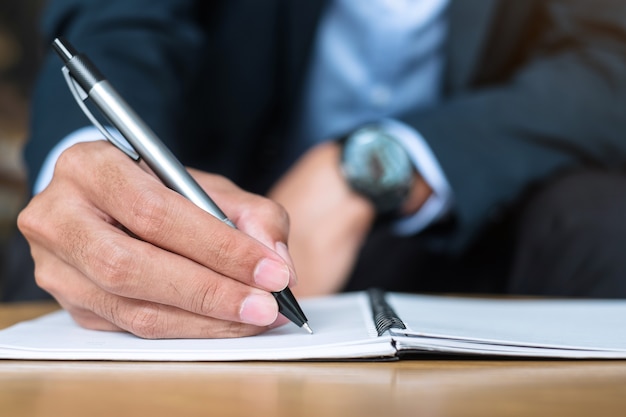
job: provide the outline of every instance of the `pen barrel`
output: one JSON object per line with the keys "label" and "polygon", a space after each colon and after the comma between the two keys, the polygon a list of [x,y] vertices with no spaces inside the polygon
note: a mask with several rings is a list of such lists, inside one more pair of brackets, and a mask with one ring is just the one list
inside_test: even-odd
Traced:
{"label": "pen barrel", "polygon": [[94,84],[88,91],[89,96],[112,125],[119,130],[122,135],[166,186],[182,195],[204,210],[230,225],[234,227],[227,217],[193,178],[186,169],[145,122],[144,122],[105,79]]}

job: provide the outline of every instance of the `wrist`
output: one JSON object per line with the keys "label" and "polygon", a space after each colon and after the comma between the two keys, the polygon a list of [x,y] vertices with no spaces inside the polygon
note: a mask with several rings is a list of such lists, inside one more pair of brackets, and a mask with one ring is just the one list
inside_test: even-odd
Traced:
{"label": "wrist", "polygon": [[329,147],[333,149],[336,173],[337,181],[343,186],[345,199],[343,207],[349,216],[360,224],[372,224],[376,216],[376,208],[372,201],[360,193],[355,191],[346,180],[341,167],[342,150],[340,145],[335,142],[328,142]]}
{"label": "wrist", "polygon": [[401,206],[399,212],[400,216],[408,216],[416,213],[422,206],[432,193],[432,189],[424,179],[415,171],[414,176],[413,184],[405,200]]}

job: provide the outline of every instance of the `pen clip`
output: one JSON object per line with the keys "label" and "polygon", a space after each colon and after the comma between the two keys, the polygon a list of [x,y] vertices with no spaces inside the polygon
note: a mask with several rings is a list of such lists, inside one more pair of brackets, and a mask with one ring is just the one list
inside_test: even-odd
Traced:
{"label": "pen clip", "polygon": [[107,140],[131,158],[136,161],[140,160],[140,156],[131,146],[124,143],[118,139],[107,130],[90,111],[84,101],[89,98],[89,96],[71,75],[67,66],[63,66],[62,71],[67,84],[78,105],[94,126],[97,127]]}

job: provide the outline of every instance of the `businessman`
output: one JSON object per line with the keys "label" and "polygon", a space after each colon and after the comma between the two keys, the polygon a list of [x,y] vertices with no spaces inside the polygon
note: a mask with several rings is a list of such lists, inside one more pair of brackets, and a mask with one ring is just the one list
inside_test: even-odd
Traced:
{"label": "businessman", "polygon": [[[60,34],[84,51],[172,149],[234,218],[241,232],[225,230],[156,184],[152,176],[109,145],[88,140],[101,139],[88,125],[67,91],[55,57],[47,57],[34,98],[32,132],[26,155],[36,196],[20,216],[19,226],[31,245],[38,283],[87,327],[126,330],[148,337],[243,335],[280,323],[266,293],[299,278],[293,291],[304,296],[376,286],[403,291],[472,291],[604,296],[626,296],[620,255],[602,248],[613,248],[623,234],[600,234],[611,221],[604,196],[620,188],[626,145],[622,132],[626,131],[626,6],[618,0],[509,1],[505,0],[355,1],[149,1],[119,2],[52,0],[43,19],[47,41]],[[206,172],[223,175],[246,190],[268,196],[273,202],[243,192],[222,178]],[[579,205],[580,195],[589,189],[600,195]]]}

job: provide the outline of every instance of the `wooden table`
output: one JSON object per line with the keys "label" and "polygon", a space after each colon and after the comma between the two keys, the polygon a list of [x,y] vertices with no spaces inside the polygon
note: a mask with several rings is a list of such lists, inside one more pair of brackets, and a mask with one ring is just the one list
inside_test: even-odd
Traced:
{"label": "wooden table", "polygon": [[[320,417],[343,416],[390,416],[551,416],[626,416],[626,361],[531,361],[441,360],[427,359],[388,363],[143,363],[0,361],[0,416],[14,417],[29,416],[116,416],[154,417],[209,416],[311,416]],[[58,308],[53,304],[0,305],[0,328]]]}

